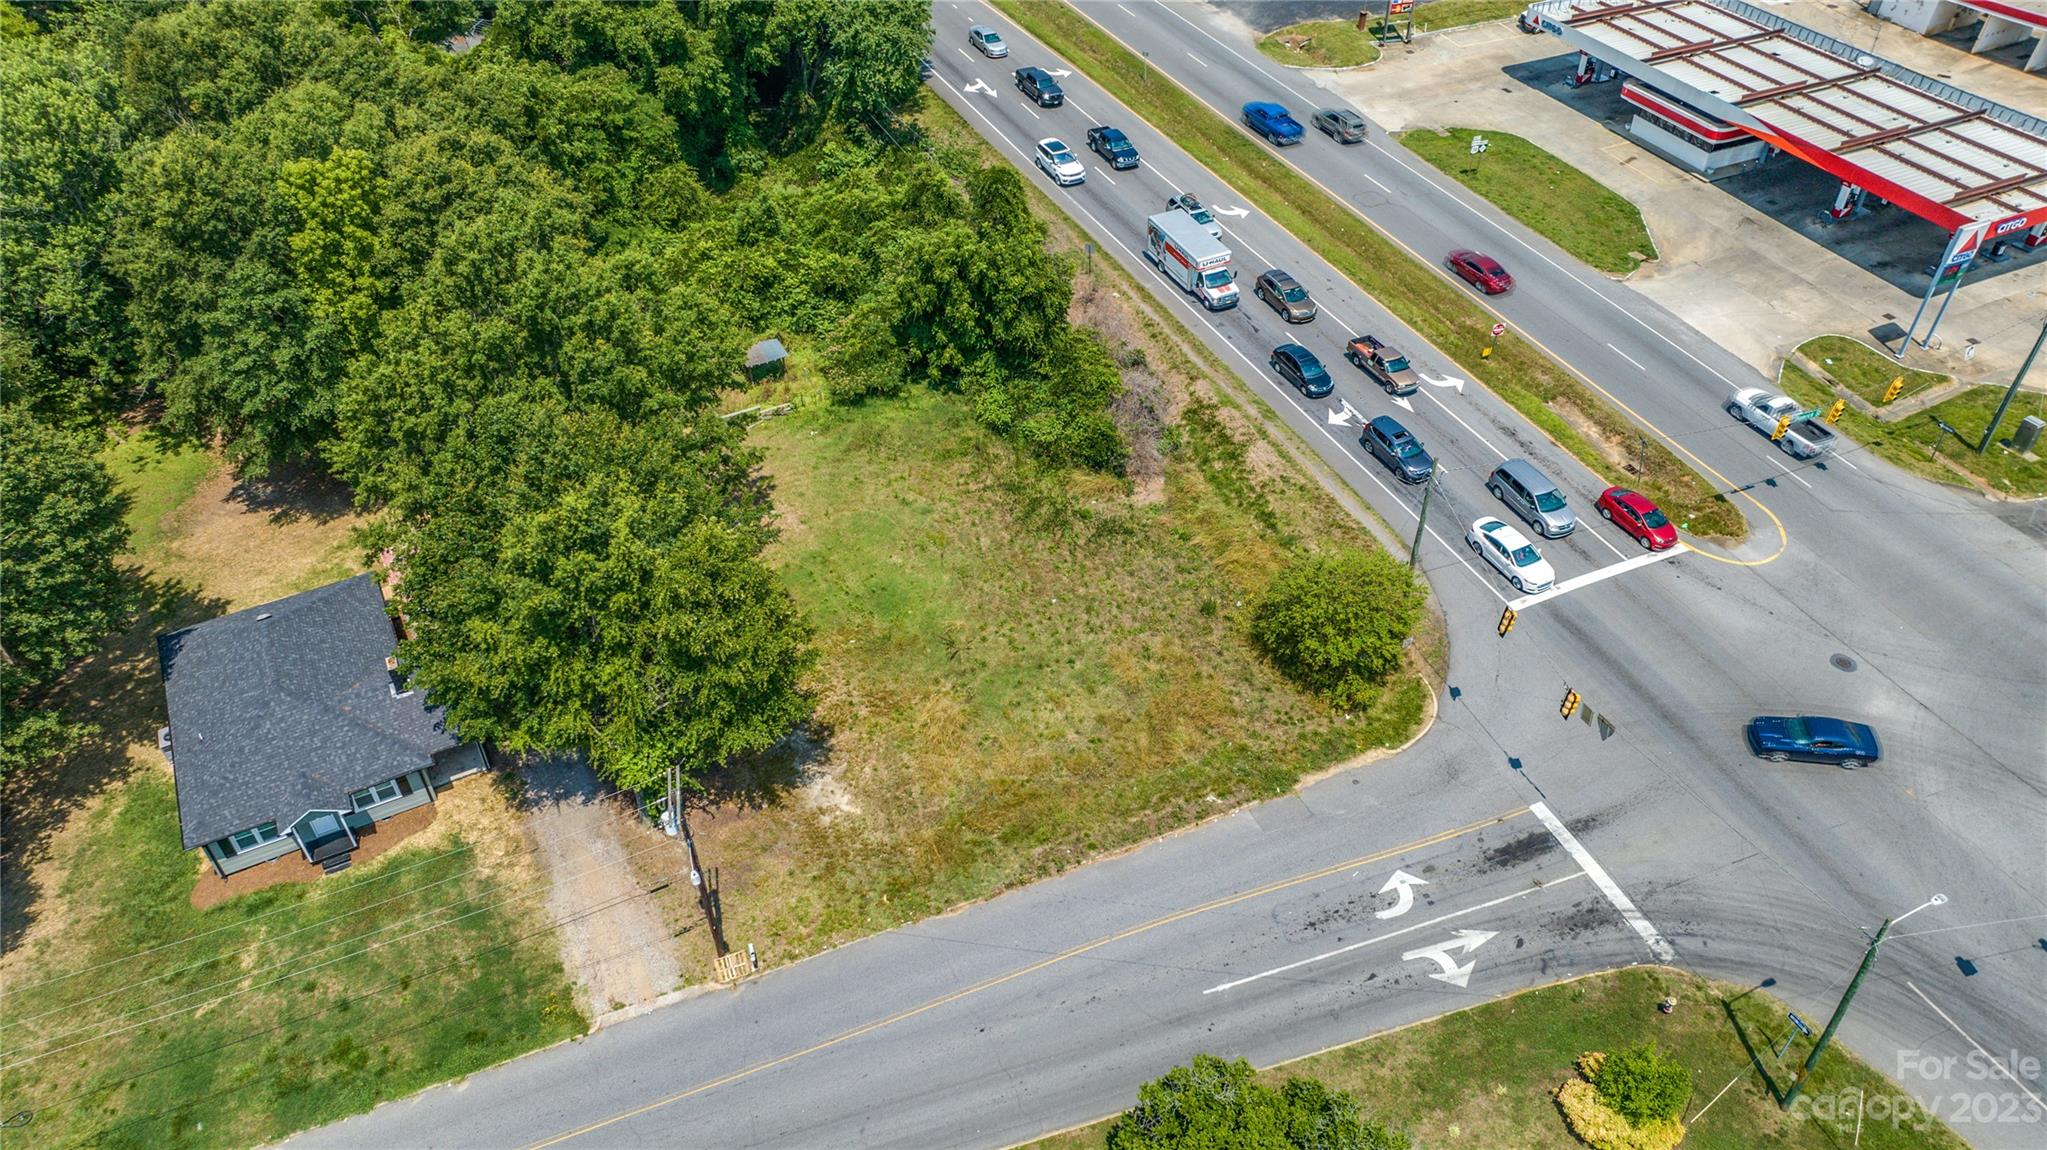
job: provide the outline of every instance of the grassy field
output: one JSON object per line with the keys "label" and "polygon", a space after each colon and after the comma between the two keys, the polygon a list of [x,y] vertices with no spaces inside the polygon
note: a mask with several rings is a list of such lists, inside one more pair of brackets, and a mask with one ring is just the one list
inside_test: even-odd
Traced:
{"label": "grassy field", "polygon": [[1359,66],[1377,61],[1382,53],[1373,37],[1355,27],[1354,22],[1345,20],[1325,20],[1299,23],[1279,29],[1262,37],[1258,43],[1259,50],[1271,60],[1290,67],[1342,68]]}
{"label": "grassy field", "polygon": [[1146,61],[1118,45],[1069,5],[998,0],[998,7],[1057,53],[1098,78],[1116,97],[1204,159],[1208,166],[1279,223],[1312,245],[1341,272],[1396,313],[1444,354],[1463,357],[1463,367],[1599,475],[1645,492],[1695,534],[1738,539],[1747,531],[1741,512],[1716,487],[1660,442],[1652,441],[1639,465],[1632,456],[1638,430],[1616,406],[1523,339],[1507,337],[1480,370],[1473,370],[1494,319],[1468,292],[1431,270],[1224,119],[1203,106]]}
{"label": "grassy field", "polygon": [[[1907,471],[1947,484],[1967,485],[1972,478],[1993,492],[2017,498],[2047,498],[2047,460],[2024,458],[1999,445],[2029,415],[2047,418],[2047,396],[2022,392],[2013,403],[1987,451],[1979,456],[1974,449],[2005,391],[2001,386],[1975,386],[1921,411],[1892,420],[1878,420],[1850,406],[1837,425],[1855,443]],[[1840,393],[1796,363],[1786,361],[1778,379],[1783,392],[1809,408],[1827,408]],[[1938,420],[1957,430],[1961,439],[1942,431]]]}
{"label": "grassy field", "polygon": [[[1428,688],[1417,674],[1400,675],[1366,712],[1345,716],[1295,689],[1251,651],[1244,608],[1294,548],[1377,545],[1254,418],[1185,332],[1159,316],[1113,261],[1080,259],[1084,234],[1053,214],[1051,244],[1077,265],[1073,318],[1102,332],[1126,366],[1125,429],[1133,445],[1131,478],[1045,472],[984,431],[956,398],[923,393],[843,407],[816,403],[805,340],[796,340],[790,373],[748,397],[795,401],[795,414],[757,424],[752,438],[767,452],[782,534],[769,555],[819,633],[818,720],[809,737],[727,779],[721,805],[692,823],[705,858],[721,867],[726,936],[777,963],[1028,881],[1291,786],[1302,776],[1412,736],[1428,708]],[[935,155],[957,173],[992,159],[977,135],[935,99],[927,99],[918,124]],[[1441,633],[1432,625],[1416,649],[1441,661]]]}
{"label": "grassy field", "polygon": [[[1611,274],[1626,275],[1657,254],[1637,206],[1524,138],[1496,131],[1455,127],[1407,131],[1398,137],[1411,151],[1587,264]],[[1488,148],[1481,155],[1471,153],[1472,137],[1483,136]]]}
{"label": "grassy field", "polygon": [[1874,405],[1880,404],[1891,381],[1902,375],[1906,383],[1898,398],[1907,399],[1928,388],[1951,382],[1952,377],[1941,373],[1905,368],[1892,359],[1851,338],[1828,335],[1810,339],[1795,349],[1835,383]]}
{"label": "grassy field", "polygon": [[1414,11],[1414,24],[1416,31],[1436,31],[1514,18],[1529,5],[1523,0],[1420,0]]}
{"label": "grassy field", "polygon": [[[1694,1072],[1685,1150],[1834,1150],[1854,1143],[1865,1150],[1960,1150],[1964,1141],[1918,1108],[1882,1075],[1833,1046],[1816,1068],[1796,1111],[1782,1112],[1746,1050],[1758,1050],[1763,1068],[1780,1088],[1811,1049],[1801,1037],[1780,1062],[1772,1054],[1788,1029],[1782,1005],[1764,993],[1720,986],[1671,969],[1633,968],[1546,987],[1290,1063],[1262,1075],[1269,1083],[1305,1075],[1354,1094],[1368,1113],[1409,1130],[1419,1146],[1517,1147],[1526,1150],[1583,1150],[1564,1125],[1552,1094],[1570,1076],[1576,1055],[1589,1050],[1611,1051],[1650,1038]],[[1107,1121],[1036,1143],[1037,1150],[1093,1150],[1105,1144]],[[1681,1001],[1673,1015],[1659,1015],[1652,1005],[1668,993]],[[1871,1104],[1857,1136],[1856,1105],[1861,1096]],[[1730,1082],[1733,1086],[1700,1117],[1694,1117]]]}
{"label": "grassy field", "polygon": [[561,974],[551,933],[526,896],[536,880],[509,810],[487,781],[473,780],[445,792],[430,826],[386,854],[319,883],[273,886],[200,910],[191,897],[203,862],[179,847],[175,793],[153,733],[164,720],[153,635],[343,575],[359,562],[345,500],[316,487],[238,485],[212,457],[135,432],[105,453],[129,497],[135,548],[129,564],[145,589],[146,617],[75,671],[63,691],[74,712],[96,720],[102,733],[64,761],[8,777],[6,1012],[0,1028],[0,1113],[32,1112],[30,1126],[9,1133],[10,1146],[240,1146],[272,1140],[580,1032],[584,1025]]}

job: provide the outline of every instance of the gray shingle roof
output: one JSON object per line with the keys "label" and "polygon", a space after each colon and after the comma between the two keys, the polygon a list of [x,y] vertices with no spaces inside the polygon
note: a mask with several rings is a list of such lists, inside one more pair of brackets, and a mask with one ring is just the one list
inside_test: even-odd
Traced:
{"label": "gray shingle roof", "polygon": [[347,809],[349,793],[430,764],[434,754],[460,743],[437,708],[427,707],[423,691],[395,697],[384,660],[395,651],[396,636],[375,579],[368,573],[157,637],[168,710],[183,844],[186,850],[271,820],[283,829],[310,809]]}

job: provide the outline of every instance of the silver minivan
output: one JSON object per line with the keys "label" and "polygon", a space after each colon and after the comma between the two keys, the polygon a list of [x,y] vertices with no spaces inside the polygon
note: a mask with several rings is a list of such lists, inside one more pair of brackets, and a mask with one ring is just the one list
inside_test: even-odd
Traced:
{"label": "silver minivan", "polygon": [[1524,459],[1516,458],[1507,461],[1495,469],[1487,483],[1488,490],[1545,538],[1562,538],[1576,529],[1576,520],[1561,490],[1540,471]]}

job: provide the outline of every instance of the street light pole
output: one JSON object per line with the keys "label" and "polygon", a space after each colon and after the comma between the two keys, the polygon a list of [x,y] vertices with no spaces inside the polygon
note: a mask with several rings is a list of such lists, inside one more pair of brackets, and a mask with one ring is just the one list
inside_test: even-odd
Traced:
{"label": "street light pole", "polygon": [[1928,901],[1893,919],[1885,919],[1867,949],[1861,963],[1813,1049],[1795,1077],[1791,1086],[1780,1103],[1780,1108],[1789,1111],[1802,1091],[1805,1081],[1830,1043],[1858,989],[1875,960],[1878,948],[1892,926],[1926,907],[1944,904],[1948,900],[1945,894],[1935,894]]}
{"label": "street light pole", "polygon": [[2006,414],[2018,391],[2022,382],[2047,339],[2047,321],[2043,321],[2041,332],[2006,393],[1984,433],[1977,449],[1978,455],[1985,454],[1997,428]]}

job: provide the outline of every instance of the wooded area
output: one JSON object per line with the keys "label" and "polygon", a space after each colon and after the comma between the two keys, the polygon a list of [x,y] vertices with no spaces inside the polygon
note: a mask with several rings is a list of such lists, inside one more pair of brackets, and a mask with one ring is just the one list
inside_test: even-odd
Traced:
{"label": "wooded area", "polygon": [[[308,471],[341,481],[376,519],[366,546],[396,555],[395,603],[414,631],[399,659],[464,733],[515,750],[588,746],[599,770],[625,788],[770,745],[806,714],[807,626],[760,554],[772,537],[770,491],[741,425],[716,416],[717,393],[740,380],[746,343],[763,334],[803,335],[829,350],[827,376],[839,402],[923,386],[962,393],[981,422],[1048,464],[1119,470],[1125,447],[1105,408],[1121,381],[1098,338],[1067,323],[1071,275],[1047,250],[1015,171],[988,167],[960,186],[890,127],[930,45],[929,7],[915,0],[616,6],[589,1],[496,3],[488,37],[459,55],[437,41],[471,26],[481,6],[385,0],[284,4],[226,0],[206,4],[44,3],[0,10],[0,270],[0,372],[5,374],[5,765],[57,753],[67,732],[43,698],[64,668],[122,625],[130,607],[113,563],[126,541],[110,479],[94,456],[109,425],[141,421],[174,440],[217,447],[244,476]],[[748,182],[791,156],[816,168],[807,184]]]}

